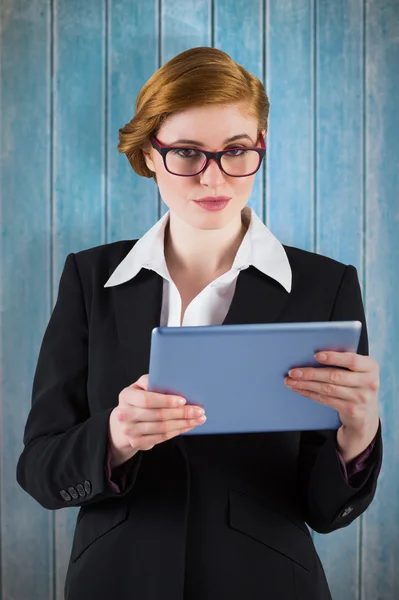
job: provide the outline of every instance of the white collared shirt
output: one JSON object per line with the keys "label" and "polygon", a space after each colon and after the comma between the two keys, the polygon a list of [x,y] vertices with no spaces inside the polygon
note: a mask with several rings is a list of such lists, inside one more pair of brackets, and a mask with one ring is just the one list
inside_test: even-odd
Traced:
{"label": "white collared shirt", "polygon": [[245,206],[242,212],[242,221],[249,226],[237,252],[231,269],[206,286],[187,306],[181,323],[181,312],[182,304],[180,294],[168,271],[164,253],[164,232],[169,219],[170,210],[143,236],[138,240],[132,249],[117,267],[104,286],[109,287],[121,284],[135,277],[142,268],[153,270],[163,278],[163,293],[160,326],[193,326],[220,325],[224,320],[230,307],[234,294],[238,275],[240,271],[252,265],[265,274],[276,280],[289,292],[291,291],[292,275],[290,264],[283,246],[264,224],[251,207]]}

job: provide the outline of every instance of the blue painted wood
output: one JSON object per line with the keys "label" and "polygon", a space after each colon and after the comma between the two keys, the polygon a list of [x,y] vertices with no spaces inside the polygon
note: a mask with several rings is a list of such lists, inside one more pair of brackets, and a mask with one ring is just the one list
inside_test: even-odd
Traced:
{"label": "blue painted wood", "polygon": [[[164,64],[173,57],[183,51],[190,48],[200,46],[211,46],[211,11],[210,0],[162,0],[161,4],[162,8],[160,19],[160,65]],[[160,211],[159,216],[164,215],[168,208],[160,197]]]}
{"label": "blue painted wood", "polygon": [[107,175],[108,221],[107,240],[129,239],[141,237],[158,219],[158,202],[157,187],[153,180],[136,175],[125,156],[117,151],[118,130],[134,117],[136,97],[142,86],[158,68],[158,0],[114,0],[109,7],[109,45],[107,95]]}
{"label": "blue painted wood", "polygon": [[160,33],[161,35],[161,64],[163,64],[174,56],[183,51],[190,48],[200,46],[211,46],[211,13],[210,0],[162,0],[161,4],[162,8]]}
{"label": "blue painted wood", "polygon": [[[215,0],[214,13],[214,46],[226,52],[236,61],[260,79],[263,83],[263,38],[264,34],[263,19],[263,0],[254,0],[251,4],[251,10],[248,11],[248,0],[235,0],[233,11],[230,0]],[[252,194],[249,204],[260,218],[264,219],[264,175],[265,167],[257,173]]]}
{"label": "blue painted wood", "polygon": [[[363,14],[361,1],[349,3],[337,0],[334,4],[327,0],[319,0],[316,10],[315,48],[316,54],[315,69],[316,153],[315,175],[316,209],[316,248],[317,252],[356,266],[361,278],[362,270],[363,244],[362,230],[363,224],[363,70],[362,60],[363,52]],[[315,542],[329,581],[333,597],[342,600],[353,600],[358,598],[359,563],[360,559],[359,538],[361,531],[361,518],[351,525],[327,536],[315,534]]]}
{"label": "blue painted wood", "polygon": [[[54,86],[54,177],[53,264],[53,300],[56,296],[60,274],[67,254],[104,243],[105,239],[105,184],[104,180],[105,158],[104,152],[105,142],[104,98],[105,84],[105,9],[95,0],[88,0],[83,4],[78,0],[56,0],[54,30],[54,67],[55,71]],[[55,532],[56,550],[56,598],[62,600],[65,574],[70,552],[72,534],[76,519],[76,509],[57,511]]]}
{"label": "blue painted wood", "polygon": [[363,228],[363,144],[364,140],[363,123],[363,8],[361,0],[350,3],[339,0],[333,3],[323,0],[319,0],[316,12],[317,21],[315,35],[316,43],[316,66],[315,77],[316,99],[316,168],[315,172],[316,192],[316,250],[342,262],[354,264],[362,276]]}
{"label": "blue painted wood", "polygon": [[49,282],[50,249],[49,244],[50,220],[50,146],[49,123],[50,86],[49,67],[49,4],[44,0],[0,2],[1,100],[0,104],[1,184],[1,331],[1,390],[1,542],[2,600],[21,599],[35,599],[50,600],[53,582],[52,545],[52,515],[42,508],[17,485],[15,475],[16,462],[22,449],[22,438],[31,398],[31,385],[41,338],[49,316],[50,305]]}
{"label": "blue painted wood", "polygon": [[266,182],[266,193],[267,223],[273,232],[282,242],[309,250],[313,249],[313,165],[314,159],[313,136],[313,39],[312,4],[311,0],[266,0],[266,26],[267,35],[266,58],[266,86],[271,104],[269,125]]}
{"label": "blue painted wood", "polygon": [[372,353],[381,366],[380,408],[382,415],[384,446],[384,462],[376,498],[363,518],[361,600],[389,600],[399,598],[399,481],[398,460],[399,438],[399,386],[398,367],[399,345],[399,237],[399,119],[398,115],[399,97],[399,7],[397,0],[367,0],[366,5],[367,22],[366,35],[366,178],[366,303]]}
{"label": "blue painted wood", "polygon": [[[265,35],[266,87],[271,103],[267,161],[267,223],[282,241],[318,251],[357,266],[364,285],[371,353],[380,363],[382,376],[381,407],[385,447],[384,464],[376,499],[361,520],[342,531],[315,538],[335,600],[396,600],[399,596],[399,479],[396,466],[399,417],[397,402],[399,387],[395,359],[399,350],[398,224],[399,84],[399,6],[395,0],[365,0],[365,40],[362,36],[362,3],[328,2],[258,0],[246,4],[237,0],[233,11],[226,0],[189,0],[114,0],[101,3],[54,0],[55,42],[51,48],[51,0],[18,0],[0,3],[1,118],[0,145],[1,158],[0,325],[0,398],[2,415],[0,504],[1,516],[1,586],[3,599],[61,600],[76,511],[47,512],[26,495],[15,483],[15,464],[22,447],[22,434],[30,404],[31,385],[39,348],[57,290],[60,272],[67,253],[108,241],[141,236],[157,219],[157,190],[154,182],[135,176],[125,156],[117,152],[118,129],[133,116],[137,91],[158,66],[187,47],[214,44],[230,53],[233,58],[261,77],[263,72],[263,39]],[[51,109],[51,50],[54,54],[54,116]],[[363,45],[365,49],[365,77],[363,82]],[[54,145],[50,136],[54,123]]]}

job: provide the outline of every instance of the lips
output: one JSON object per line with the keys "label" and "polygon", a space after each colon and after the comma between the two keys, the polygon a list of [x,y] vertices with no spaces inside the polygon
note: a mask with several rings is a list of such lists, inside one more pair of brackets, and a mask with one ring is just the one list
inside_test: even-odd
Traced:
{"label": "lips", "polygon": [[226,197],[207,197],[200,200],[195,200],[194,203],[198,206],[207,211],[214,212],[220,211],[224,209],[229,203],[231,199]]}
{"label": "lips", "polygon": [[220,202],[227,201],[231,199],[230,197],[220,196],[214,197],[208,196],[199,199],[193,200],[196,202]]}

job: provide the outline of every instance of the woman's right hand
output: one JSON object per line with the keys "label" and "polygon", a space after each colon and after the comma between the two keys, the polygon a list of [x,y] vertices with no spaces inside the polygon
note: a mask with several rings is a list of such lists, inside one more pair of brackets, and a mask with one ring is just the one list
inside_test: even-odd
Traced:
{"label": "woman's right hand", "polygon": [[157,444],[161,443],[204,423],[206,419],[203,409],[197,406],[184,404],[185,400],[178,396],[158,393],[148,391],[148,374],[142,376],[134,383],[120,392],[118,406],[112,410],[109,421],[109,439],[112,456],[111,463],[111,469],[125,462],[140,450],[150,450]]}

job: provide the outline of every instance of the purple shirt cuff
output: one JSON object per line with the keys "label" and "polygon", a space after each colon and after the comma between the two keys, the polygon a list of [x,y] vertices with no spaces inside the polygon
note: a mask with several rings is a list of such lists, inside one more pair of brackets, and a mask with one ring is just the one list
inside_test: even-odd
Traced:
{"label": "purple shirt cuff", "polygon": [[366,449],[357,457],[351,461],[347,465],[337,448],[337,453],[339,458],[343,474],[348,483],[352,477],[363,470],[367,467],[367,461],[373,449],[375,444],[376,438],[375,438]]}

